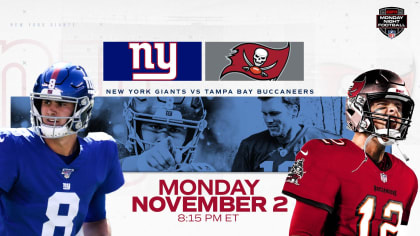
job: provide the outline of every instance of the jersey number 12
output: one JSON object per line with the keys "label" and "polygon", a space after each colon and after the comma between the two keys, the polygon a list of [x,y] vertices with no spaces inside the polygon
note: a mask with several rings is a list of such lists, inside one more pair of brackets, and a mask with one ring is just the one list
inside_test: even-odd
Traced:
{"label": "jersey number 12", "polygon": [[[398,232],[397,227],[401,221],[403,210],[403,204],[400,202],[389,200],[382,209],[382,222],[379,226],[378,236],[385,236],[391,233],[394,235]],[[370,236],[372,231],[372,222],[374,218],[376,209],[376,196],[368,195],[359,205],[356,211],[356,215],[360,217],[357,225],[358,235],[363,236]],[[397,222],[395,225],[390,223],[385,222],[385,220],[392,221],[392,215],[396,213]]]}

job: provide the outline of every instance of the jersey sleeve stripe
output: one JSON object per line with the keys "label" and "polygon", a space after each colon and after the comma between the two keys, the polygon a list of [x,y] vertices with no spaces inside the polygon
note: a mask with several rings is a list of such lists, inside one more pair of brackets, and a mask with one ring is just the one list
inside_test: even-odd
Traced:
{"label": "jersey sleeve stripe", "polygon": [[284,191],[283,189],[282,193],[288,196],[296,199],[297,200],[302,202],[316,207],[325,210],[330,214],[334,213],[333,212],[333,207],[329,206],[325,204],[314,201],[310,199],[304,198],[287,191]]}

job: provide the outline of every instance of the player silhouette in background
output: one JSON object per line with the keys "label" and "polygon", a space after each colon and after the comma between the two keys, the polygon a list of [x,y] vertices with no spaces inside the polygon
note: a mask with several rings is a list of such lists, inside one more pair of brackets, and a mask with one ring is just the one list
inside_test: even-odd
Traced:
{"label": "player silhouette in background", "polygon": [[44,236],[61,235],[76,235],[83,225],[84,235],[110,235],[105,210],[105,195],[119,188],[124,182],[118,159],[117,145],[111,137],[104,133],[91,133],[85,138],[78,137],[77,133],[87,127],[93,105],[93,87],[83,67],[65,63],[56,63],[39,76],[31,94],[31,116],[32,128],[4,129],[0,130],[0,235],[40,235]]}
{"label": "player silhouette in background", "polygon": [[201,163],[193,162],[193,156],[197,146],[200,136],[207,125],[205,118],[206,114],[201,97],[131,97],[126,105],[124,115],[128,130],[128,137],[127,148],[130,153],[128,156],[121,159],[122,171],[184,171],[182,172],[197,171],[201,172],[210,171],[214,171],[213,167],[205,163]]}
{"label": "player silhouette in background", "polygon": [[387,70],[371,70],[358,76],[349,90],[346,105],[346,116],[348,128],[355,132],[352,140],[342,139],[337,140],[327,139],[312,140],[304,145],[296,157],[296,161],[287,178],[283,189],[283,193],[297,199],[290,227],[290,235],[396,235],[398,231],[397,225],[408,223],[411,207],[416,196],[418,185],[416,175],[405,163],[390,153],[385,152],[385,147],[406,138],[407,132],[410,125],[414,104],[402,79],[396,74]]}
{"label": "player silhouette in background", "polygon": [[232,172],[276,172],[280,171],[287,172],[289,168],[293,165],[296,153],[299,151],[303,144],[312,139],[317,138],[337,138],[338,136],[312,126],[312,128],[298,122],[298,117],[300,110],[300,97],[260,97],[261,103],[261,110],[267,130],[260,132],[242,140],[239,148],[234,160],[232,167]]}

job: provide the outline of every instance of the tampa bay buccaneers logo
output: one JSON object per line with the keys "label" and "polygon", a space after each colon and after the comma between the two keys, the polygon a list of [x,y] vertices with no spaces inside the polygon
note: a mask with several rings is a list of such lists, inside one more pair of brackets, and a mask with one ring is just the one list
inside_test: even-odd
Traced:
{"label": "tampa bay buccaneers logo", "polygon": [[353,82],[353,86],[348,90],[348,94],[349,98],[356,97],[360,92],[363,88],[365,84],[366,81],[364,80],[362,81],[355,81]]}
{"label": "tampa bay buccaneers logo", "polygon": [[290,44],[288,43],[286,47],[281,49],[273,49],[259,44],[251,43],[247,43],[236,46],[232,50],[232,55],[229,57],[231,64],[225,67],[220,76],[220,81],[224,75],[232,72],[236,72],[244,74],[256,80],[277,80],[282,71],[285,66],[289,56]]}
{"label": "tampa bay buccaneers logo", "polygon": [[297,160],[296,160],[291,169],[286,179],[286,182],[292,183],[296,185],[300,185],[299,182],[299,181],[303,176],[306,173],[303,168],[304,160],[306,159],[302,158]]}

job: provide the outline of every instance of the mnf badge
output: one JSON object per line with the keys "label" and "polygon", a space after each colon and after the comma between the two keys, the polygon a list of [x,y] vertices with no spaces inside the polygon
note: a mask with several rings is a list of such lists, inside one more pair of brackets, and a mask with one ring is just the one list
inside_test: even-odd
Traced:
{"label": "mnf badge", "polygon": [[396,37],[402,33],[407,26],[407,15],[404,15],[404,9],[396,7],[385,7],[387,8],[383,8],[379,9],[379,15],[377,15],[377,28],[386,36],[392,39]]}

